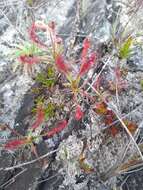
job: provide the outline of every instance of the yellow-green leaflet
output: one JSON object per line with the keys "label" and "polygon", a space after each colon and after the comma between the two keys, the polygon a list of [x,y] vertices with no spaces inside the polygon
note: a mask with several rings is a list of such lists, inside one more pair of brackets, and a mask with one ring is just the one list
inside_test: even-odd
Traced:
{"label": "yellow-green leaflet", "polygon": [[132,37],[129,37],[124,43],[120,49],[119,50],[119,56],[121,59],[125,59],[129,57],[131,50],[131,46],[133,42],[133,41]]}

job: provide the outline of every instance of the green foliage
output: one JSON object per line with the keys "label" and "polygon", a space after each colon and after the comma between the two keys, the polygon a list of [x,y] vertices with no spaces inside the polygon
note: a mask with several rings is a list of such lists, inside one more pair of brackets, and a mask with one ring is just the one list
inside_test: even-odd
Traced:
{"label": "green foliage", "polygon": [[39,96],[35,101],[38,106],[43,105],[44,101],[44,97],[43,96]]}
{"label": "green foliage", "polygon": [[56,79],[54,69],[51,67],[49,67],[46,74],[40,73],[37,75],[36,80],[37,81],[41,83],[43,87],[51,87],[55,85],[56,80],[55,77]]}
{"label": "green foliage", "polygon": [[44,110],[45,112],[45,116],[46,120],[50,118],[50,117],[54,117],[56,108],[56,105],[50,102],[49,104],[48,102],[48,104]]}
{"label": "green foliage", "polygon": [[51,67],[49,67],[47,71],[48,77],[51,78],[55,76],[55,73],[53,68]]}
{"label": "green foliage", "polygon": [[124,43],[119,50],[119,56],[121,59],[125,59],[128,58],[131,52],[131,46],[133,42],[133,41],[132,37],[129,37]]}
{"label": "green foliage", "polygon": [[32,112],[35,113],[37,112],[37,107],[40,105],[42,105],[44,110],[45,115],[45,119],[47,120],[52,117],[54,117],[56,108],[57,108],[57,105],[51,102],[50,101],[47,105],[45,102],[44,97],[39,96],[35,101],[35,104],[37,104],[33,107]]}
{"label": "green foliage", "polygon": [[35,113],[37,112],[37,107],[44,104],[44,97],[42,96],[38,96],[35,100],[35,104],[33,108],[32,107],[32,112]]}

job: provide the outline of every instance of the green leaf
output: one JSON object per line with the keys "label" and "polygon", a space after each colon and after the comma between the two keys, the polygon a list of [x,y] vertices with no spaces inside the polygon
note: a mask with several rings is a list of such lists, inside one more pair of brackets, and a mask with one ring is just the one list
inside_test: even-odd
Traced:
{"label": "green leaf", "polygon": [[55,115],[56,105],[50,102],[49,104],[48,102],[48,104],[44,110],[45,112],[45,118],[47,119],[53,117]]}
{"label": "green leaf", "polygon": [[51,67],[49,67],[47,73],[49,78],[51,78],[55,76],[55,73],[53,68]]}
{"label": "green leaf", "polygon": [[125,59],[128,58],[131,52],[131,46],[133,42],[133,41],[132,37],[129,37],[124,43],[120,49],[119,50],[119,56],[121,59]]}
{"label": "green leaf", "polygon": [[43,74],[45,73],[39,73],[36,78],[36,81],[40,82],[43,87],[51,87],[55,85],[56,79],[54,69],[51,67],[49,67],[47,71],[47,73]]}

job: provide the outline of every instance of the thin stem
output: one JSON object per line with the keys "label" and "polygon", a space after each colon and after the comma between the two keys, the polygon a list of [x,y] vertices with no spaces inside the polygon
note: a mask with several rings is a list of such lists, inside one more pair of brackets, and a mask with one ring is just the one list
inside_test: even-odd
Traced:
{"label": "thin stem", "polygon": [[4,168],[0,168],[0,172],[1,170],[5,171],[14,170],[12,169],[20,168],[24,166],[26,166],[30,164],[32,164],[46,157],[47,157],[52,154],[58,151],[58,149],[54,150],[43,155],[38,158],[31,161],[20,164],[10,167]]}
{"label": "thin stem", "polygon": [[15,179],[26,171],[27,171],[27,168],[24,169],[13,177],[6,182],[0,186],[0,188],[5,188],[12,184],[13,182],[14,184]]}

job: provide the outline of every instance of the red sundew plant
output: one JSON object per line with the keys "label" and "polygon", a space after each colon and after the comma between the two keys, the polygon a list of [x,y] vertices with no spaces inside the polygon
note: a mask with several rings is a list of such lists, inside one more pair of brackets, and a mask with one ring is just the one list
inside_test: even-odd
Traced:
{"label": "red sundew plant", "polygon": [[[18,66],[20,65],[18,63],[20,63],[22,67],[23,66],[24,73],[33,74],[39,63],[47,63],[55,61],[55,57],[60,54],[63,50],[62,49],[62,39],[56,35],[55,24],[54,22],[51,22],[48,24],[47,25],[41,22],[33,22],[31,27],[29,29],[29,34],[30,42],[25,42],[23,45],[19,46],[18,44],[18,47],[15,52],[16,57],[18,61],[17,64],[14,68],[15,71]],[[45,32],[45,36],[50,42],[43,43],[40,39],[37,33],[37,31],[41,31]]]}
{"label": "red sundew plant", "polygon": [[44,53],[42,53],[41,49],[36,46],[36,45],[26,42],[21,45],[18,45],[17,49],[14,52],[15,55],[14,56],[17,60],[16,65],[14,65],[14,70],[15,72],[18,66],[22,67],[24,71],[30,74],[35,68],[36,66],[37,65],[42,62],[44,57],[43,58]]}
{"label": "red sundew plant", "polygon": [[[46,138],[50,138],[54,136],[55,134],[59,133],[68,126],[68,122],[65,120],[61,120],[63,121],[59,121],[56,125],[57,126],[53,128],[47,132],[43,133],[39,135],[35,136],[32,137],[32,135],[28,137],[23,137],[20,139],[9,140],[6,144],[4,144],[3,148],[6,150],[15,150],[19,148],[24,146],[32,144],[30,145],[32,145],[35,140],[40,138],[41,137]],[[33,125],[35,127],[39,127],[40,123],[40,120],[38,124],[38,121],[37,119],[34,125],[33,124],[32,127],[33,129]]]}
{"label": "red sundew plant", "polygon": [[[42,62],[47,55],[50,57],[50,61],[45,62],[51,65],[54,71],[56,80],[54,84],[50,90],[46,86],[46,93],[41,87],[38,95],[44,97],[47,100],[51,99],[52,103],[52,97],[51,93],[57,90],[59,98],[59,94],[65,98],[66,93],[70,93],[70,97],[68,101],[73,104],[69,110],[65,112],[64,107],[69,108],[71,104],[69,105],[63,105],[67,101],[65,101],[60,108],[64,114],[69,113],[70,115],[71,109],[74,113],[71,114],[74,119],[80,123],[83,119],[87,111],[85,113],[84,110],[85,110],[84,103],[88,103],[88,109],[92,109],[99,118],[100,120],[112,137],[116,137],[116,135],[120,132],[121,126],[119,120],[114,112],[110,110],[107,104],[108,100],[108,96],[115,95],[110,92],[122,92],[127,86],[126,82],[123,78],[120,65],[115,66],[113,70],[113,80],[108,81],[108,76],[106,80],[107,75],[101,71],[96,73],[96,77],[90,78],[92,82],[92,87],[95,91],[91,89],[90,92],[84,88],[88,85],[88,78],[83,83],[84,76],[85,78],[91,68],[95,67],[97,63],[97,53],[91,50],[91,42],[89,38],[85,38],[82,45],[82,49],[79,60],[68,60],[64,54],[63,47],[63,40],[57,35],[56,31],[56,27],[54,22],[50,22],[49,24],[39,23],[34,22],[29,30],[29,37],[33,45],[39,48],[33,51],[29,50],[21,54],[19,54],[18,58],[21,64],[25,66],[30,73],[33,67],[33,66],[38,64]],[[29,145],[31,148],[42,140],[47,140],[45,139],[51,138],[61,132],[68,127],[68,122],[64,119],[60,121],[61,117],[57,119],[54,114],[46,120],[46,108],[43,106],[47,105],[45,100],[42,104],[37,107],[36,112],[36,116],[35,120],[31,126],[29,127],[28,132],[25,136],[19,137],[19,139],[11,140],[4,144],[3,148],[6,150],[15,150],[23,147]],[[86,163],[86,159],[82,153],[79,160],[80,168],[86,173],[90,173],[96,171]],[[124,59],[129,53],[130,44],[126,44],[120,49],[120,54]],[[125,120],[124,122],[129,130],[133,134],[136,130],[137,126],[132,122]],[[38,31],[42,31],[48,39],[44,44],[38,35]],[[56,124],[52,127],[48,128],[48,124],[47,120],[49,120]],[[57,110],[52,107],[51,110],[55,113]],[[46,77],[41,79],[46,81]],[[65,94],[61,94],[60,90],[64,93],[65,91]],[[56,99],[56,104],[58,97],[54,98]],[[54,117],[54,121],[50,119]],[[36,151],[34,155],[38,155]],[[47,78],[51,80],[52,77]],[[94,92],[98,92],[97,94],[93,93]],[[74,67],[75,64],[77,64],[75,68]],[[62,87],[60,89],[60,84]],[[65,87],[69,87],[68,89]],[[75,63],[72,65],[70,64]],[[92,127],[91,132],[92,134]]]}
{"label": "red sundew plant", "polygon": [[48,37],[50,38],[52,49],[52,53],[54,60],[56,56],[59,52],[60,54],[61,48],[62,40],[61,38],[57,36],[56,31],[55,22],[51,21],[53,22],[51,22],[47,25],[41,22],[37,23],[34,22],[29,30],[29,35],[32,42],[36,44],[40,47],[48,50],[49,48],[49,46],[40,41],[40,40],[36,33],[37,30],[41,30],[46,32],[47,36]]}
{"label": "red sundew plant", "polygon": [[66,64],[62,54],[56,56],[55,62],[58,70],[62,73],[64,73],[69,82],[68,86],[70,86],[73,93],[76,94],[79,90],[79,84],[80,78],[82,78],[91,68],[94,64],[96,60],[96,53],[92,52],[88,57],[88,51],[90,47],[90,43],[89,39],[86,38],[83,43],[83,49],[81,55],[81,61],[80,63],[81,65],[78,73],[75,78],[74,76],[73,78],[72,73],[67,65],[67,62]]}

